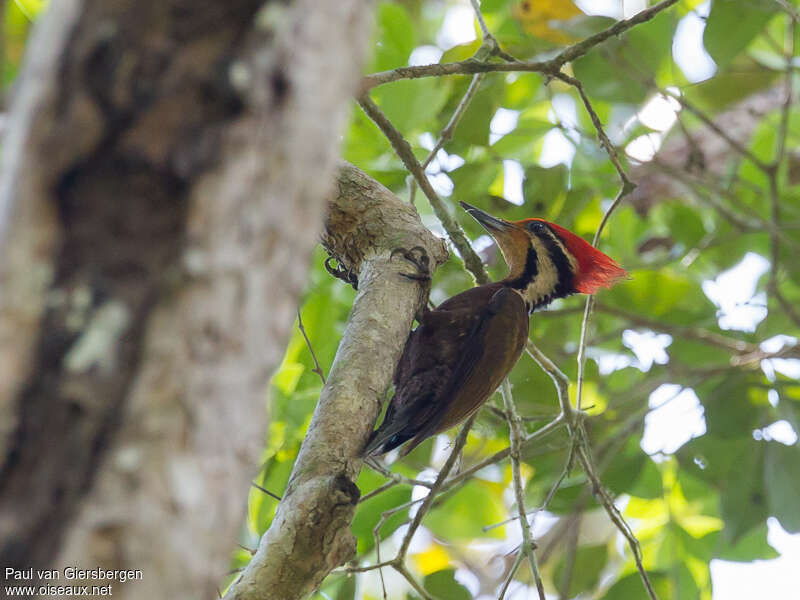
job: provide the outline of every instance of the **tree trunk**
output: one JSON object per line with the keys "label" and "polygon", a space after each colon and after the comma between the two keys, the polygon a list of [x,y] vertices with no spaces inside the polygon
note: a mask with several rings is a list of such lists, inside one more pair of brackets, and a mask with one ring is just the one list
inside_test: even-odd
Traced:
{"label": "tree trunk", "polygon": [[349,275],[357,277],[358,292],[329,375],[294,466],[290,481],[268,532],[263,537],[256,555],[225,597],[234,600],[295,600],[309,595],[332,569],[344,563],[355,552],[355,539],[349,529],[360,494],[354,482],[362,465],[361,453],[372,430],[415,315],[427,300],[428,285],[400,275],[417,275],[417,266],[400,258],[395,249],[424,248],[432,271],[448,258],[443,241],[434,237],[422,224],[414,208],[352,166],[344,166],[339,174],[338,191],[327,222],[323,243]]}
{"label": "tree trunk", "polygon": [[112,582],[115,598],[212,598],[229,561],[265,431],[265,388],[283,353],[312,248],[318,239],[349,98],[356,85],[369,28],[371,1],[266,3],[256,0],[55,0],[35,31],[10,111],[0,179],[0,457],[0,563],[5,568],[61,566],[142,570],[142,580]]}

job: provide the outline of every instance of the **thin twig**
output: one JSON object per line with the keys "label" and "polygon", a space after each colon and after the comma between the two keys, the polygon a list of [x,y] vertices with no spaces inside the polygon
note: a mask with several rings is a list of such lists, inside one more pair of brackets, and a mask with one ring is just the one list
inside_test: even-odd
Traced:
{"label": "thin twig", "polygon": [[506,576],[498,596],[498,600],[504,600],[506,593],[524,558],[524,554],[522,552],[518,552],[513,563]]}
{"label": "thin twig", "polygon": [[422,168],[425,169],[438,152],[446,143],[452,139],[455,130],[478,89],[481,82],[486,74],[479,73],[473,76],[468,88],[446,126],[441,130],[439,139],[436,144],[422,164]]}
{"label": "thin twig", "polygon": [[701,328],[695,328],[664,323],[643,317],[597,301],[593,305],[597,311],[624,319],[637,326],[645,327],[652,330],[665,332],[675,336],[680,336],[724,349],[737,354],[746,354],[758,350],[758,345]]}
{"label": "thin twig", "polygon": [[501,391],[510,431],[512,478],[523,541],[520,553],[527,557],[531,573],[534,579],[540,600],[545,600],[545,594],[535,555],[535,546],[527,519],[524,498],[524,485],[522,478],[520,466],[521,458],[521,447],[525,436],[522,430],[521,421],[511,394],[511,385],[506,377],[501,387]]}
{"label": "thin twig", "polygon": [[576,410],[580,412],[582,409],[582,394],[585,375],[585,367],[587,340],[589,322],[593,306],[594,297],[590,294],[586,299],[583,316],[577,354],[577,363],[576,402],[575,401]]}
{"label": "thin twig", "polygon": [[278,495],[255,483],[256,482],[251,482],[251,486],[255,488],[269,496],[279,501],[281,500],[281,496]]}
{"label": "thin twig", "polygon": [[368,500],[393,487],[399,483],[399,481],[393,479],[386,482],[377,488],[366,494],[360,497],[358,503],[360,504]]}
{"label": "thin twig", "polygon": [[635,535],[604,488],[594,467],[587,445],[582,445],[578,449],[578,458],[591,484],[593,494],[600,504],[604,507],[612,522],[626,539],[633,554],[636,566],[646,590],[651,600],[659,600],[644,566],[640,545]]}
{"label": "thin twig", "polygon": [[473,424],[478,413],[471,416],[462,427],[456,439],[451,452],[424,501],[417,511],[402,542],[398,555],[399,560],[405,558],[412,539],[423,518],[430,508],[438,492],[441,488],[447,476],[455,464],[462,449],[466,442],[469,431]]}
{"label": "thin twig", "polygon": [[[792,20],[787,28],[788,48],[786,55],[785,99],[781,112],[781,116],[777,138],[775,156],[769,172],[770,208],[770,219],[774,229],[779,232],[781,219],[780,210],[780,203],[779,174],[780,166],[785,157],[786,141],[788,135],[790,114],[792,103],[792,80],[794,65],[794,40],[796,32],[796,22]],[[778,273],[780,266],[780,237],[775,233],[770,233],[771,265],[768,286],[770,293],[778,302],[784,311],[796,323],[800,327],[800,313],[796,310],[795,306],[784,297],[779,288]]]}
{"label": "thin twig", "polygon": [[470,0],[481,30],[484,39],[489,38],[493,38],[492,34],[488,28],[480,9],[480,6],[478,0]]}
{"label": "thin twig", "polygon": [[560,584],[559,600],[569,600],[569,588],[571,581],[576,557],[581,520],[581,512],[576,512],[574,520],[570,520],[569,535],[567,541],[567,547],[562,575]]}
{"label": "thin twig", "polygon": [[[446,143],[451,140],[457,126],[475,95],[485,74],[476,74],[473,77],[468,88],[446,126],[441,131],[438,140],[421,165],[423,172],[433,159]],[[413,205],[417,186],[416,180],[412,175],[409,187],[409,202]]]}
{"label": "thin twig", "polygon": [[[629,526],[606,492],[596,472],[583,423],[579,421],[573,433],[578,435],[579,445],[577,455],[583,469],[590,481],[593,493],[599,502],[603,505],[611,520],[627,540],[633,553],[635,562],[644,586],[651,600],[657,600],[656,594],[643,565],[639,543]],[[576,408],[580,411],[585,359],[586,338],[589,318],[591,313],[594,296],[589,296],[587,300],[581,330],[581,335],[578,351],[578,375],[576,397]],[[594,236],[593,245],[596,244],[610,215],[625,195],[625,186],[624,184],[618,196],[606,212]]]}
{"label": "thin twig", "polygon": [[375,564],[362,566],[348,566],[343,569],[344,572],[351,573],[355,573],[366,572],[385,567],[393,566],[396,561],[394,559],[388,561],[380,562]]}
{"label": "thin twig", "polygon": [[400,67],[392,70],[370,74],[362,78],[361,93],[376,86],[402,79],[494,72],[538,72],[546,74],[555,74],[566,64],[586,54],[589,50],[611,38],[620,35],[638,24],[651,20],[660,12],[676,3],[678,0],[663,0],[662,2],[642,11],[628,19],[620,20],[610,27],[567,48],[550,60],[528,62],[514,61],[503,63],[491,63],[470,59],[458,62]]}
{"label": "thin twig", "polygon": [[300,308],[297,309],[298,325],[299,329],[304,338],[313,360],[315,367],[311,372],[317,373],[322,381],[323,385],[327,383],[324,374],[305,329],[303,323]]}
{"label": "thin twig", "polygon": [[[470,480],[473,475],[482,469],[499,462],[510,455],[510,446],[461,472],[457,475],[444,481],[435,492],[430,492],[426,497],[408,501],[392,508],[382,513],[381,518],[372,533],[377,532],[386,520],[392,515],[407,509],[422,502],[433,495],[440,497],[444,494],[456,490]],[[540,441],[565,423],[562,415],[548,424],[525,437],[522,442],[524,446],[536,441]],[[402,560],[403,556],[399,555],[391,560],[381,562],[379,557],[376,564],[346,568],[346,572],[364,572],[389,566],[398,561]]]}
{"label": "thin twig", "polygon": [[416,580],[411,574],[402,562],[397,562],[391,565],[396,571],[405,577],[405,578],[418,594],[425,600],[435,600]]}
{"label": "thin twig", "polygon": [[666,89],[657,88],[662,95],[672,98],[679,102],[683,108],[690,112],[703,123],[713,132],[722,139],[734,150],[743,157],[750,161],[765,173],[769,173],[771,166],[757,157],[749,150],[732,137],[715,122],[682,95]]}
{"label": "thin twig", "polygon": [[[611,205],[605,212],[593,238],[592,245],[596,247],[603,230],[613,212],[626,196],[634,190],[635,186],[630,180],[619,162],[617,154],[607,135],[580,82],[573,78],[566,78],[565,81],[576,87],[589,114],[602,144],[619,175],[622,185],[615,199]],[[580,411],[581,407],[588,325],[595,296],[589,295],[586,301],[582,324],[577,356],[578,369],[576,399],[576,410]]]}
{"label": "thin twig", "polygon": [[[485,74],[477,72],[473,77],[468,88],[446,126],[442,129],[438,140],[421,166],[424,171],[439,151],[452,137],[457,126],[475,95]],[[482,32],[484,44],[488,43],[492,46],[491,53],[500,54],[505,58],[514,61],[513,57],[508,56],[500,50],[499,45],[487,26],[482,14],[477,0],[471,0],[472,6]],[[409,191],[409,202],[413,205],[416,188],[416,180],[412,178],[412,182]]]}
{"label": "thin twig", "polygon": [[[559,476],[549,490],[542,504],[538,507],[527,512],[525,516],[533,516],[530,522],[530,526],[532,530],[534,524],[536,515],[541,512],[546,510],[549,504],[561,485],[568,475],[573,466],[575,453],[575,445],[573,442],[570,446],[565,464]],[[487,532],[496,528],[504,525],[513,521],[518,520],[519,516],[514,516],[494,524],[483,527],[483,531]]]}
{"label": "thin twig", "polygon": [[786,0],[774,0],[790,17],[795,23],[800,23],[800,13]]}
{"label": "thin twig", "polygon": [[481,260],[470,244],[459,224],[449,213],[441,200],[433,189],[422,167],[414,155],[409,144],[368,95],[364,94],[358,100],[359,104],[367,115],[375,122],[390,142],[395,151],[416,180],[418,185],[430,202],[436,216],[441,222],[451,241],[461,256],[467,269],[472,273],[477,283],[482,284],[488,283],[489,279]]}
{"label": "thin twig", "polygon": [[[596,472],[582,418],[569,422],[571,435],[577,444],[577,456],[592,486],[592,492],[604,506],[612,521],[627,539],[634,555],[635,561],[645,588],[652,600],[658,600],[642,562],[638,541],[630,528],[606,492]],[[576,87],[597,132],[598,137],[619,175],[622,185],[615,199],[606,211],[594,235],[592,245],[596,246],[610,217],[619,204],[635,187],[621,166],[616,153],[579,81],[563,76],[558,77]],[[576,410],[580,415],[585,365],[585,355],[587,339],[588,325],[595,297],[590,295],[586,301],[577,356],[578,372],[576,388]]]}
{"label": "thin twig", "polygon": [[376,460],[364,461],[369,466],[387,478],[397,483],[401,483],[412,486],[421,486],[430,488],[434,485],[430,482],[417,479],[411,478],[405,476],[391,471],[382,465]]}
{"label": "thin twig", "polygon": [[609,157],[623,184],[623,197],[631,192],[635,189],[635,185],[628,177],[619,161],[618,153],[605,132],[601,122],[588,97],[581,82],[577,79],[561,72],[558,72],[553,76],[572,86],[577,90],[587,112],[595,128],[599,140]]}

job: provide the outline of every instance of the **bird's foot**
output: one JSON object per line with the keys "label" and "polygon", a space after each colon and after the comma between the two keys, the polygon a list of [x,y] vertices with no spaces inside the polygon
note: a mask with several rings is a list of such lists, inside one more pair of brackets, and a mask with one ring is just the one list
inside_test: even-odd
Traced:
{"label": "bird's foot", "polygon": [[382,474],[384,474],[388,471],[379,461],[377,457],[373,456],[366,456],[363,462],[373,470]]}
{"label": "bird's foot", "polygon": [[430,260],[426,251],[422,246],[415,246],[410,249],[401,248],[397,248],[392,251],[390,255],[390,261],[398,254],[417,267],[418,272],[413,274],[403,273],[399,275],[415,281],[431,282]]}
{"label": "bird's foot", "polygon": [[[353,272],[343,266],[341,261],[330,255],[324,262],[325,269],[333,276],[351,285],[354,289],[358,290],[358,278]],[[337,263],[334,267],[331,263],[336,259]]]}

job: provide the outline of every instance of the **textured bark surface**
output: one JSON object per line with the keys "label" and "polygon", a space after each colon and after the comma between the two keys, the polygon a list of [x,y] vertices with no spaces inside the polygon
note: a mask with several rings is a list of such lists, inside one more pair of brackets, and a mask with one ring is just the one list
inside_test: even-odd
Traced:
{"label": "textured bark surface", "polygon": [[265,387],[283,352],[312,249],[320,233],[348,101],[357,82],[370,25],[371,1],[355,0],[321,4],[307,0],[290,4],[257,0],[202,1],[57,0],[38,27],[11,110],[0,179],[0,370],[0,445],[0,563],[5,567],[74,566],[109,569],[142,569],[143,580],[114,585],[115,598],[212,598],[229,561],[265,431]]}
{"label": "textured bark surface", "polygon": [[316,588],[330,571],[350,558],[355,550],[355,540],[349,528],[360,493],[354,482],[362,465],[360,454],[379,414],[381,403],[413,321],[413,316],[427,297],[425,285],[400,275],[417,273],[415,266],[397,255],[390,257],[395,248],[425,247],[432,271],[448,257],[444,244],[423,227],[412,206],[397,199],[390,191],[348,164],[339,172],[337,197],[332,204],[322,243],[358,280],[358,292],[344,334],[277,513],[255,556],[225,597],[240,600],[287,600],[305,597]]}

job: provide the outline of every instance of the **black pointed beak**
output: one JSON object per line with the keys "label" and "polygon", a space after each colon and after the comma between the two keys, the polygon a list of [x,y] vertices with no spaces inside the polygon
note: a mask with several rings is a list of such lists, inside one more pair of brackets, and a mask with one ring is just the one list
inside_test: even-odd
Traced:
{"label": "black pointed beak", "polygon": [[515,227],[514,225],[502,219],[497,218],[461,200],[460,205],[491,234],[498,232],[504,232]]}

